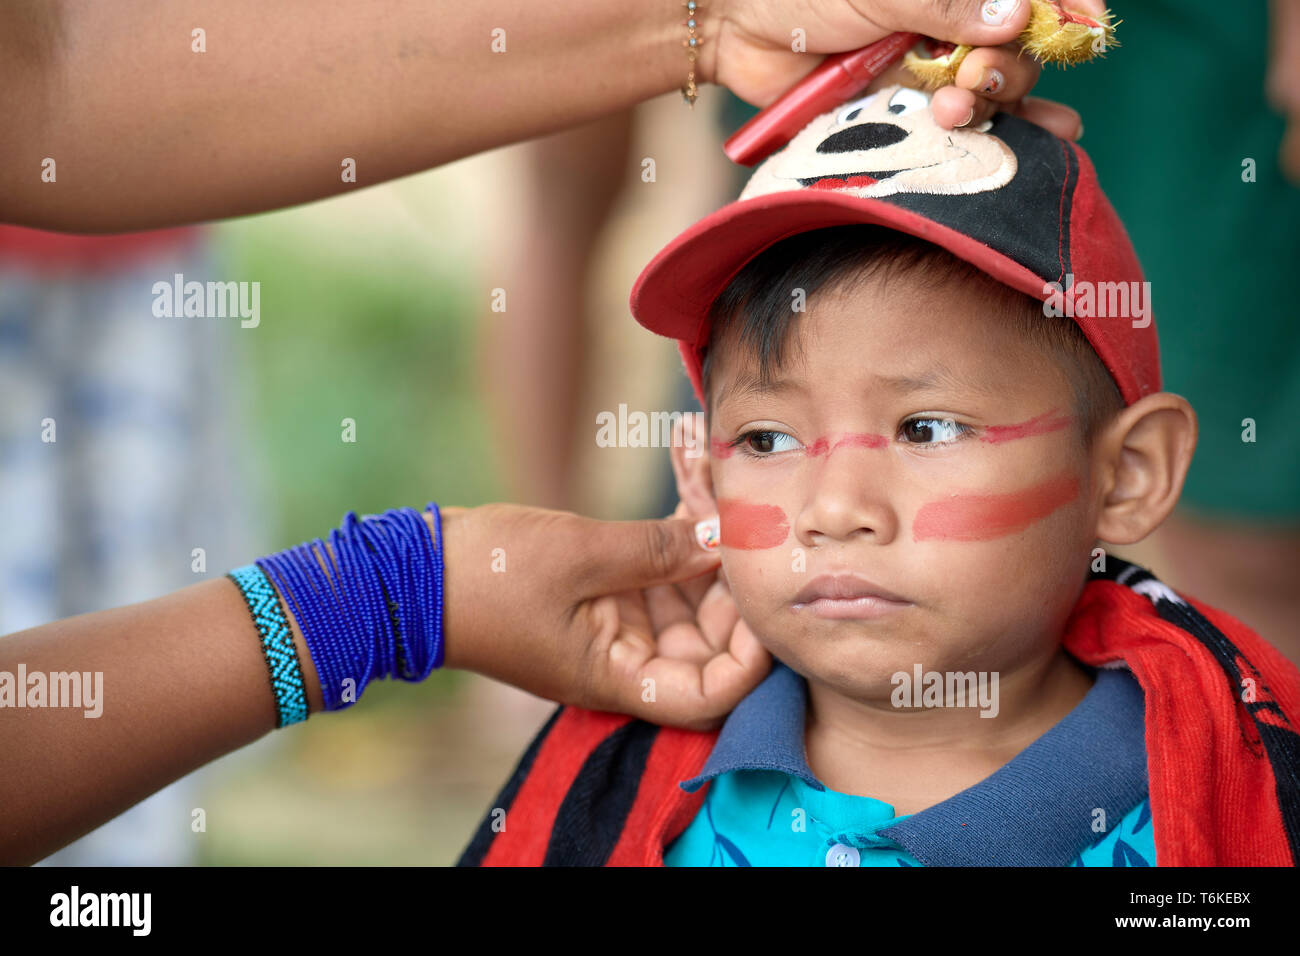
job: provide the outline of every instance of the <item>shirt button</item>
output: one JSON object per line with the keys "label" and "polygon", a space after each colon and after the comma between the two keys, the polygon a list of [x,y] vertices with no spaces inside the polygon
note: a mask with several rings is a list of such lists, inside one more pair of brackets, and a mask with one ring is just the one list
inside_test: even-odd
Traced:
{"label": "shirt button", "polygon": [[836,844],[829,849],[826,855],[826,867],[858,867],[860,863],[860,854],[856,848],[843,844]]}

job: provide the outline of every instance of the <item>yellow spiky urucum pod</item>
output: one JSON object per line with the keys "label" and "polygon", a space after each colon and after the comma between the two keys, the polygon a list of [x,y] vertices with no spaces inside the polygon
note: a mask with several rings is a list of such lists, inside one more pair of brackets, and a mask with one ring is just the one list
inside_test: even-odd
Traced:
{"label": "yellow spiky urucum pod", "polygon": [[[1098,19],[1067,10],[1056,0],[1031,0],[1031,17],[1025,29],[1016,40],[1021,48],[1043,62],[1064,65],[1081,63],[1103,55],[1118,44],[1114,37],[1116,27],[1120,21],[1113,21],[1109,9]],[[904,56],[903,62],[924,89],[935,89],[954,82],[961,63],[972,48],[962,44],[948,50],[946,45],[924,40]]]}
{"label": "yellow spiky urucum pod", "polygon": [[921,89],[934,90],[953,82],[961,63],[967,54],[972,50],[972,46],[944,44],[924,37],[916,46],[905,54],[903,60],[904,65],[919,82]]}
{"label": "yellow spiky urucum pod", "polygon": [[1119,21],[1113,21],[1110,10],[1106,10],[1099,20],[1064,9],[1059,2],[1051,0],[1031,0],[1031,17],[1026,28],[1018,37],[1019,45],[1041,61],[1066,65],[1081,63],[1103,55],[1108,49],[1119,46],[1113,37]]}

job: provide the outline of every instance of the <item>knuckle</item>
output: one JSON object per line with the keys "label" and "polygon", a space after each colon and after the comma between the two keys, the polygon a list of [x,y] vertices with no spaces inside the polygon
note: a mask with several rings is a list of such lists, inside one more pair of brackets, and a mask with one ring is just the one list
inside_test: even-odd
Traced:
{"label": "knuckle", "polygon": [[645,550],[644,556],[644,566],[657,578],[667,577],[675,564],[672,559],[674,539],[672,530],[665,522],[657,521],[649,524],[648,533],[642,537],[642,546]]}
{"label": "knuckle", "polygon": [[609,557],[599,545],[602,540],[596,522],[566,513],[556,513],[548,523],[547,534],[555,541],[564,543],[558,552],[564,554],[564,560],[555,562],[552,566],[553,573],[573,576],[575,580],[585,581],[597,575],[608,563]]}
{"label": "knuckle", "polygon": [[946,23],[952,23],[956,21],[970,19],[964,15],[966,11],[972,5],[970,0],[930,0],[930,4],[934,17]]}

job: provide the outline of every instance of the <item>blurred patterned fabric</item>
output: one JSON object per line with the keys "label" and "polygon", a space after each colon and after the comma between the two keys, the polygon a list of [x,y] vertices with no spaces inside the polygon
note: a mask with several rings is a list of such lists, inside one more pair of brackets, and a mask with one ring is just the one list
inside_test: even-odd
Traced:
{"label": "blurred patterned fabric", "polygon": [[[230,337],[239,327],[237,318],[156,318],[152,312],[152,285],[179,273],[205,280],[212,267],[203,245],[185,230],[173,242],[129,243],[146,254],[111,258],[87,248],[86,237],[73,237],[75,253],[37,263],[17,252],[11,228],[0,246],[0,528],[0,635],[68,616],[149,599],[217,574],[247,558],[246,493],[235,476],[235,411],[226,366]],[[196,800],[196,774],[172,785],[43,862],[61,865],[173,865],[195,863],[197,843],[189,827]],[[206,571],[192,571],[194,548],[204,548]],[[55,422],[54,442],[42,440],[47,418]],[[111,684],[104,691],[106,710],[114,707]],[[40,249],[60,248],[45,237]],[[106,244],[131,238],[103,237]]]}

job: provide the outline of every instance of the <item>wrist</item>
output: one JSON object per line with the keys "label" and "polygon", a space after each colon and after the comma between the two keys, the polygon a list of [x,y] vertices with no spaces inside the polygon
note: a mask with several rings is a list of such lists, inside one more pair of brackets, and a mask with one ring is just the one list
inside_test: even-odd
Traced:
{"label": "wrist", "polygon": [[[696,87],[715,82],[718,39],[721,33],[725,0],[696,0],[698,6],[694,12],[689,10],[685,0],[657,0],[647,8],[654,19],[648,33],[657,52],[655,75],[666,77],[669,85],[660,89],[684,91],[688,84],[688,76],[693,70]],[[692,35],[699,41],[692,60],[687,42]],[[688,28],[687,21],[693,18],[697,22],[693,31]]]}
{"label": "wrist", "polygon": [[[441,522],[444,575],[443,627],[444,667],[460,670],[479,671],[479,664],[473,653],[477,648],[477,642],[469,630],[463,613],[474,605],[474,598],[468,589],[473,575],[472,562],[466,558],[475,513],[481,509],[459,507],[441,508]],[[426,514],[426,522],[433,534],[432,516]]]}
{"label": "wrist", "polygon": [[697,83],[702,84],[716,84],[718,53],[730,5],[727,0],[700,0],[700,6],[697,18],[700,22],[697,33],[703,40],[695,68]]}
{"label": "wrist", "polygon": [[[232,572],[243,585],[253,615],[259,614],[262,580],[274,588],[294,620],[318,676],[324,710],[339,710],[358,702],[370,680],[390,678],[419,682],[443,664],[443,568],[436,521],[410,507],[361,518],[351,511],[326,540],[318,538],[261,558],[252,566]],[[277,622],[267,656],[278,701],[281,695],[277,682],[289,656],[282,637],[287,628]]]}

